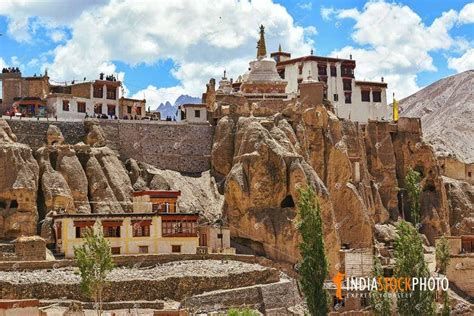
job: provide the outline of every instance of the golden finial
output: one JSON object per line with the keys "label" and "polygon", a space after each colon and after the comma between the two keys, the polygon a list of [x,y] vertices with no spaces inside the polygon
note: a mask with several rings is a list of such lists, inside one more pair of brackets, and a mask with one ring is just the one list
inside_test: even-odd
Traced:
{"label": "golden finial", "polygon": [[265,58],[267,54],[266,49],[265,39],[264,34],[264,27],[262,24],[260,27],[260,38],[257,45],[257,59],[261,59]]}

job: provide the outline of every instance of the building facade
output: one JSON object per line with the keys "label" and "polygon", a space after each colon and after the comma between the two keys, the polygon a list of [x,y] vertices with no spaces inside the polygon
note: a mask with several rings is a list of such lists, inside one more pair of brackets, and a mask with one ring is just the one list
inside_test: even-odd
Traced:
{"label": "building facade", "polygon": [[356,61],[351,59],[343,59],[310,55],[297,58],[291,58],[291,53],[283,52],[280,47],[278,52],[271,53],[271,57],[277,62],[277,69],[281,78],[287,81],[286,91],[290,98],[298,96],[299,92],[299,84],[309,77],[325,84],[325,96],[334,106],[335,113],[338,117],[347,119],[358,122],[365,123],[369,120],[390,120],[392,110],[387,104],[387,98],[386,93],[387,83],[383,82],[373,82],[356,80],[355,75]]}
{"label": "building facade", "polygon": [[119,100],[119,109],[118,114],[120,119],[143,119],[146,115],[146,99],[141,100],[121,97]]}
{"label": "building facade", "polygon": [[83,244],[86,228],[93,228],[95,224],[103,231],[104,237],[109,241],[113,255],[124,254],[169,254],[173,253],[190,254],[195,254],[199,243],[196,227],[199,215],[195,213],[138,213],[116,214],[63,214],[54,216],[54,225],[56,237],[56,250],[67,258],[74,258],[74,248]]}
{"label": "building facade", "polygon": [[207,113],[207,109],[206,104],[184,104],[179,107],[178,115],[179,114],[178,120],[190,123],[206,123],[208,122]]}
{"label": "building facade", "polygon": [[[61,119],[83,119],[87,116],[114,119],[120,117],[122,112],[125,116],[129,114],[141,119],[146,113],[145,108],[146,100],[120,98],[121,84],[113,75],[106,76],[101,73],[98,80],[77,82],[61,85],[51,83],[47,72],[42,76],[24,77],[18,69],[3,69],[0,79],[2,83],[3,98],[0,107],[1,114],[29,117],[47,117]],[[129,105],[132,113],[127,113]]]}

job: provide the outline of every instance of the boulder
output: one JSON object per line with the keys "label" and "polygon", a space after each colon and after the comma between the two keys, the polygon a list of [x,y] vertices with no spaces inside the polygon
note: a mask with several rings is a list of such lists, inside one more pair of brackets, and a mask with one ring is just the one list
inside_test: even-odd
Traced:
{"label": "boulder", "polygon": [[93,147],[102,147],[106,146],[106,139],[105,134],[101,127],[100,126],[98,119],[90,119],[90,118],[84,120],[84,126],[87,133],[85,141],[85,143]]}

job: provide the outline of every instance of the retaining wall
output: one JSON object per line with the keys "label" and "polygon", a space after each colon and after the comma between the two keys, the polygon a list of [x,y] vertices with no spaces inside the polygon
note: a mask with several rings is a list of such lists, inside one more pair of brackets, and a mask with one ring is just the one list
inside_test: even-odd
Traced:
{"label": "retaining wall", "polygon": [[[192,124],[173,122],[110,120],[100,120],[100,124],[106,135],[108,146],[119,154],[122,161],[131,158],[151,164],[160,169],[168,169],[186,173],[199,173],[210,169],[210,161],[214,129],[210,124]],[[12,130],[17,136],[18,142],[28,144],[34,151],[46,143],[46,133],[50,124],[54,124],[62,131],[66,144],[75,144],[84,140],[86,135],[82,121],[54,121],[22,119],[6,119]]]}

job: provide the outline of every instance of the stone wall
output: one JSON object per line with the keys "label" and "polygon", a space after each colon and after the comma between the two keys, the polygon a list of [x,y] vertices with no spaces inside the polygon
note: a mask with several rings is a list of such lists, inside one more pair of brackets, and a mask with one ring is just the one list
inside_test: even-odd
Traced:
{"label": "stone wall", "polygon": [[[210,125],[167,122],[121,121],[101,120],[100,124],[107,136],[107,145],[119,154],[122,160],[133,158],[140,161],[151,164],[161,169],[168,169],[188,173],[199,173],[210,169],[210,157],[214,128]],[[34,150],[46,145],[46,133],[50,124],[56,125],[61,131],[65,139],[65,144],[75,144],[84,140],[86,134],[82,121],[69,122],[63,121],[49,121],[42,120],[38,121],[13,119],[7,120],[13,132],[18,137],[18,142],[27,144]]]}
{"label": "stone wall", "polygon": [[209,125],[179,123],[173,122],[166,123],[123,121],[101,121],[101,126],[106,135],[107,141],[107,146],[121,153],[121,159],[133,158],[153,165],[161,169],[169,169],[181,172],[198,173],[210,169],[210,156],[213,138],[213,127]]}

